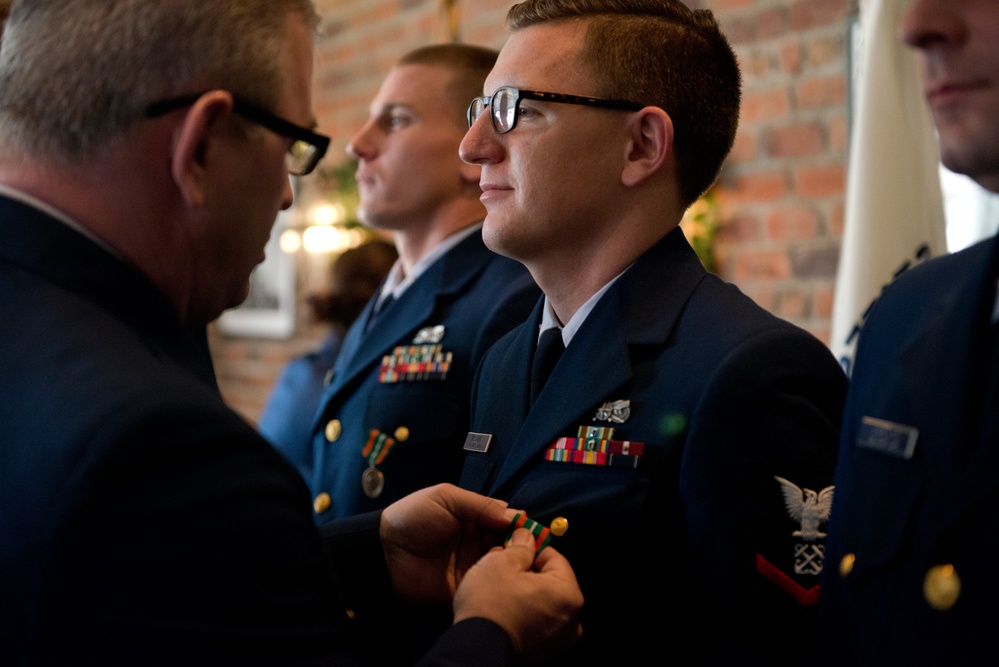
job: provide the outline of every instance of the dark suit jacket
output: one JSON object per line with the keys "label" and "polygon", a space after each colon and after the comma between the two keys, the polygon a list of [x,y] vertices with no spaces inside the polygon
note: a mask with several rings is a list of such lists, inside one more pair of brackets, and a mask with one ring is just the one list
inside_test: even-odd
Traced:
{"label": "dark suit jacket", "polygon": [[[999,589],[999,574],[994,555],[999,547],[993,513],[999,509],[999,368],[994,360],[996,343],[990,322],[999,271],[999,242],[995,238],[956,254],[936,259],[908,272],[886,289],[875,305],[861,333],[845,414],[826,572],[824,608],[833,664],[978,664],[995,653],[992,641],[999,615],[995,599]],[[949,609],[933,609],[923,588],[930,569],[937,565],[952,565],[960,582],[959,596]],[[912,449],[906,450],[910,435],[915,436]],[[849,554],[841,574],[839,564]]]}
{"label": "dark suit jacket", "polygon": [[[330,574],[310,513],[308,493],[298,474],[254,430],[221,402],[202,330],[183,327],[168,301],[142,274],[61,223],[27,206],[0,196],[0,429],[0,663],[97,665],[354,664],[351,627],[339,585]],[[353,570],[346,589],[387,588],[377,535],[377,514],[346,527],[330,528],[330,549]],[[509,655],[509,642],[493,624],[483,621],[456,630],[430,662],[452,650],[487,651],[465,663],[478,664],[494,654],[475,645],[483,641]]]}
{"label": "dark suit jacket", "polygon": [[[374,299],[347,333],[334,369],[333,379],[323,397],[312,442],[312,471],[309,480],[313,495],[326,492],[332,500],[327,510],[316,515],[319,522],[381,508],[415,490],[441,482],[457,483],[463,455],[462,447],[469,425],[469,394],[475,368],[489,345],[527,317],[540,292],[522,265],[488,251],[478,231],[454,247],[425,271],[400,297],[378,313],[377,321],[369,328]],[[454,355],[445,378],[414,379],[386,382],[379,376],[384,358],[399,346],[412,346],[422,330],[438,326],[444,330],[439,342],[443,352]],[[369,462],[361,454],[373,428],[394,439],[394,447],[378,468],[384,475],[384,491],[375,499],[362,492],[361,477]],[[327,425],[333,419],[339,423],[334,442],[327,438]]]}
{"label": "dark suit jacket", "polygon": [[[713,661],[729,664],[798,663],[814,632],[817,543],[802,544],[811,562],[802,574],[794,574],[795,549],[802,541],[791,534],[801,525],[789,517],[775,474],[816,492],[831,483],[845,378],[828,349],[812,336],[765,312],[734,288],[705,271],[678,228],[642,256],[603,296],[575,335],[533,407],[529,407],[528,379],[541,316],[541,303],[530,320],[497,343],[484,360],[474,386],[472,430],[492,436],[487,453],[469,453],[461,479],[462,487],[502,498],[546,526],[558,515],[568,520],[568,532],[552,542],[574,565],[584,596],[584,637],[574,658],[585,664],[638,664],[651,655],[677,654],[686,664]],[[576,435],[580,426],[615,427],[613,439],[644,443],[644,456],[619,461],[638,468],[546,461],[544,450],[559,437]],[[603,403],[629,400],[630,415],[618,423],[595,415]]]}

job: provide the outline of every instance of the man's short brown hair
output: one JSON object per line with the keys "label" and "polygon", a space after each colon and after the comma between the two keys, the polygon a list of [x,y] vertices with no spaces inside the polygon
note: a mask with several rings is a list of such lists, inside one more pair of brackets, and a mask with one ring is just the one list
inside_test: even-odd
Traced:
{"label": "man's short brown hair", "polygon": [[453,71],[456,75],[449,85],[446,92],[454,110],[454,117],[461,127],[466,127],[467,121],[466,111],[473,98],[483,94],[483,83],[495,64],[498,55],[497,51],[484,47],[453,43],[447,43],[422,47],[408,53],[399,60],[398,65],[420,64],[444,67]]}
{"label": "man's short brown hair", "polygon": [[692,10],[677,0],[527,0],[512,7],[507,16],[507,25],[513,32],[537,24],[559,21],[585,21],[587,28],[582,55],[595,77],[599,90],[573,92],[625,99],[662,108],[672,118],[675,134],[673,147],[677,161],[681,203],[687,207],[712,185],[733,144],[737,128],[741,93],[741,77],[735,55],[710,10]]}

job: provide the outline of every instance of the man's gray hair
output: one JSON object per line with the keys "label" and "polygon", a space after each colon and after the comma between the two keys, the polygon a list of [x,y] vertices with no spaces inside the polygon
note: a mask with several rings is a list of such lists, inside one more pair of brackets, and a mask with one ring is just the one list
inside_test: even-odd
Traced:
{"label": "man's gray hair", "polygon": [[265,108],[273,106],[281,93],[286,16],[299,12],[313,28],[319,23],[312,0],[14,0],[0,47],[0,150],[69,161],[86,156],[123,134],[144,118],[146,106],[155,101],[215,89],[224,89]]}

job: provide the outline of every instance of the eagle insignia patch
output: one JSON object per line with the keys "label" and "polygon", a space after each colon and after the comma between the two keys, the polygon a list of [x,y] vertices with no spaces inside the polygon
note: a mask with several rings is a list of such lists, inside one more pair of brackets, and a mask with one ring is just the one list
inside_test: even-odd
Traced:
{"label": "eagle insignia patch", "polygon": [[799,467],[776,470],[764,462],[751,462],[745,488],[745,501],[754,503],[748,507],[748,539],[756,571],[803,606],[811,606],[818,602],[825,554],[825,527],[830,515],[834,492],[830,471]]}

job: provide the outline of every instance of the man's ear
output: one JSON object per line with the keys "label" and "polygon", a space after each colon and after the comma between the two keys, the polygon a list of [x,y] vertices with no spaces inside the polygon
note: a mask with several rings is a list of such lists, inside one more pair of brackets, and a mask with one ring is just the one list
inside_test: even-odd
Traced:
{"label": "man's ear", "polygon": [[629,140],[626,148],[625,163],[622,173],[622,183],[628,187],[635,186],[662,169],[673,149],[673,127],[671,118],[663,109],[649,106],[637,112],[629,127]]}
{"label": "man's ear", "polygon": [[223,121],[233,114],[233,98],[227,91],[215,90],[201,96],[190,108],[181,124],[175,130],[171,163],[171,174],[184,202],[190,207],[201,207],[206,203],[208,189],[206,180],[209,174],[209,164],[223,136]]}

